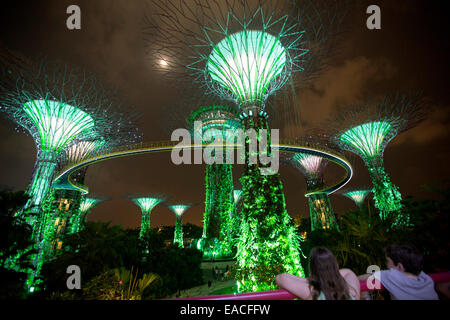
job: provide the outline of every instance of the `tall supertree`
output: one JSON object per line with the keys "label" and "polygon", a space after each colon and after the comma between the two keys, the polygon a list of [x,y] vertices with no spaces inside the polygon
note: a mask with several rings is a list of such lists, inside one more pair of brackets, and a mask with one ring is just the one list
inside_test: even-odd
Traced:
{"label": "tall supertree", "polygon": [[175,204],[166,204],[166,207],[170,209],[176,216],[176,221],[174,235],[174,239],[173,243],[176,244],[181,247],[184,247],[183,237],[182,224],[182,217],[185,212],[193,206],[196,204],[178,204],[173,203]]}
{"label": "tall supertree", "polygon": [[408,224],[408,217],[402,214],[402,199],[399,190],[391,181],[384,168],[383,159],[383,153],[389,142],[399,134],[418,124],[426,116],[425,101],[420,94],[396,94],[387,94],[382,98],[367,101],[356,106],[348,107],[329,122],[327,127],[332,130],[335,143],[343,149],[354,153],[360,156],[368,168],[370,177],[372,181],[375,206],[379,209],[380,217],[384,219],[393,214],[397,215],[394,224]]}
{"label": "tall supertree", "polygon": [[[232,165],[226,162],[227,152],[222,150],[222,154],[215,154],[215,148],[207,155],[212,160],[216,160],[214,163],[206,165],[205,181],[206,192],[205,199],[205,210],[203,222],[203,233],[201,241],[204,247],[209,247],[213,244],[213,251],[217,254],[214,256],[232,256],[235,251],[235,239],[237,236],[237,230],[235,230],[237,215],[235,208],[233,197],[233,192],[234,188],[233,183]],[[224,143],[241,127],[236,109],[225,105],[213,105],[200,108],[191,113],[188,119],[188,125],[194,138],[204,144]]]}
{"label": "tall supertree", "polygon": [[[237,260],[239,267],[237,274],[239,291],[255,291],[275,288],[274,276],[282,271],[304,276],[299,257],[299,240],[286,209],[282,184],[278,173],[271,171],[267,164],[261,163],[261,156],[273,154],[269,143],[259,152],[256,163],[250,162],[250,147],[263,139],[270,141],[270,135],[264,136],[260,129],[268,129],[268,115],[265,109],[267,98],[281,88],[296,71],[301,71],[305,79],[316,69],[327,36],[336,19],[334,14],[322,16],[317,9],[316,2],[304,2],[298,7],[291,1],[228,1],[200,0],[195,2],[168,0],[164,1],[152,1],[153,6],[148,18],[149,48],[158,69],[169,75],[184,79],[189,71],[193,81],[203,85],[206,91],[234,101],[239,107],[242,129],[255,129],[257,134],[245,140],[245,169],[241,179],[243,194]],[[173,65],[169,70],[164,65]]]}
{"label": "tall supertree", "polygon": [[367,197],[372,191],[370,188],[353,188],[351,189],[346,189],[341,191],[341,194],[346,197],[354,201],[356,205],[361,209],[364,203],[364,202]]}
{"label": "tall supertree", "polygon": [[[41,59],[34,61],[20,56],[10,51],[4,50],[0,56],[2,78],[0,78],[0,107],[2,112],[15,122],[24,131],[30,134],[36,143],[37,155],[35,166],[31,182],[27,190],[30,199],[20,213],[33,228],[33,237],[39,250],[39,254],[34,262],[36,268],[35,273],[39,272],[49,240],[45,233],[53,223],[54,218],[52,210],[43,210],[42,206],[51,189],[53,180],[60,156],[70,148],[74,142],[88,140],[105,135],[112,136],[121,132],[125,124],[131,131],[130,136],[137,135],[137,128],[129,125],[130,120],[126,113],[116,111],[115,99],[105,87],[91,74],[79,68]],[[123,116],[127,121],[121,121]]]}
{"label": "tall supertree", "polygon": [[126,198],[130,200],[140,207],[142,213],[141,226],[139,236],[140,239],[143,239],[144,235],[150,230],[151,226],[151,218],[150,220],[151,212],[154,207],[170,198],[166,195],[158,194],[154,193],[148,194],[135,194],[126,196]]}
{"label": "tall supertree", "polygon": [[291,165],[301,171],[305,178],[307,187],[307,194],[310,211],[311,230],[318,230],[339,229],[336,220],[329,198],[328,193],[324,192],[318,191],[324,187],[324,171],[328,163],[328,161],[320,156],[306,153],[298,153],[291,157]]}

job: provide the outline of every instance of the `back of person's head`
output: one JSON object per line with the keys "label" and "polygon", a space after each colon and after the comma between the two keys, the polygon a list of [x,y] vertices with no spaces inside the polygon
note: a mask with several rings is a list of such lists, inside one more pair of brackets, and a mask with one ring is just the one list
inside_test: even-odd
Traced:
{"label": "back of person's head", "polygon": [[393,244],[385,249],[386,256],[390,258],[394,264],[394,265],[398,265],[398,262],[402,264],[405,271],[415,275],[419,275],[423,268],[423,255],[415,247],[407,245],[403,245]]}
{"label": "back of person's head", "polygon": [[345,280],[341,275],[339,271],[339,266],[335,257],[331,251],[325,248],[318,247],[311,249],[309,265],[310,275],[308,279],[311,289],[313,299],[316,300],[322,290],[327,300],[337,300],[348,299],[350,298],[349,293],[348,286]]}

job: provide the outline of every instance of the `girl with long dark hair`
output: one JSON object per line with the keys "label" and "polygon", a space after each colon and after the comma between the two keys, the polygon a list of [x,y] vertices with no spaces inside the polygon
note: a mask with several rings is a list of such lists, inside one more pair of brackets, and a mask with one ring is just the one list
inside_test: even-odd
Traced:
{"label": "girl with long dark hair", "polygon": [[310,274],[308,278],[303,278],[284,273],[277,276],[276,281],[279,286],[300,298],[306,300],[360,300],[360,285],[357,276],[349,269],[339,269],[337,261],[332,252],[325,248],[312,248],[310,255]]}

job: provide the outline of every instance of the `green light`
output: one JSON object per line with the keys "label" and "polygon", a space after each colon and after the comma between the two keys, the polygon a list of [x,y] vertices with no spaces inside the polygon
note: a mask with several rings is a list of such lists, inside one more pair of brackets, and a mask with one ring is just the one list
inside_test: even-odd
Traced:
{"label": "green light", "polygon": [[40,136],[40,146],[42,150],[50,150],[58,152],[62,150],[72,139],[84,131],[94,128],[94,121],[90,115],[79,109],[64,103],[60,102],[45,100],[34,100],[24,104],[24,110],[37,128]]}
{"label": "green light", "polygon": [[[207,71],[210,75],[212,80],[231,92],[234,97],[241,105],[254,106],[263,106],[268,95],[273,91],[279,89],[272,86],[274,79],[283,74],[288,57],[285,49],[278,38],[262,31],[248,30],[247,30],[230,35],[214,46],[207,63]],[[282,87],[283,82],[277,86]]]}
{"label": "green light", "polygon": [[86,198],[81,202],[80,207],[80,211],[83,213],[87,212],[89,210],[103,200],[92,198]]}
{"label": "green light", "polygon": [[161,195],[159,196],[145,196],[137,197],[129,196],[128,198],[141,208],[142,214],[141,225],[139,237],[141,238],[150,230],[151,226],[151,212],[155,206],[166,200],[168,197]]}
{"label": "green light", "polygon": [[370,122],[365,124],[354,127],[350,129],[343,133],[340,137],[341,142],[353,147],[357,151],[364,157],[369,158],[382,154],[382,146],[385,138],[391,129],[391,124],[388,122]]}
{"label": "green light", "polygon": [[367,196],[371,191],[372,190],[355,190],[353,191],[345,192],[343,195],[354,201],[358,207],[361,207],[364,202],[364,201]]}
{"label": "green light", "polygon": [[397,187],[393,185],[384,169],[382,156],[384,148],[388,140],[387,136],[393,137],[392,126],[390,122],[386,121],[377,121],[363,124],[352,128],[343,133],[339,138],[340,142],[352,151],[357,153],[361,156],[368,168],[370,177],[372,181],[375,205],[379,209],[381,218],[385,219],[390,213],[402,210],[401,195]]}
{"label": "green light", "polygon": [[34,171],[32,182],[28,190],[30,198],[24,210],[31,207],[37,210],[44,199],[50,187],[56,166],[56,157],[68,144],[73,139],[82,133],[93,128],[94,128],[94,121],[91,116],[81,110],[64,103],[46,100],[33,100],[24,104],[23,109],[33,124],[39,135],[39,140],[36,141],[39,147],[38,161],[36,165],[37,169]]}
{"label": "green light", "polygon": [[174,235],[174,239],[173,243],[176,244],[181,247],[184,247],[183,237],[182,226],[182,222],[181,218],[184,213],[190,208],[193,206],[190,204],[182,205],[184,204],[175,204],[173,205],[167,205],[167,207],[175,213],[177,219],[176,221]]}

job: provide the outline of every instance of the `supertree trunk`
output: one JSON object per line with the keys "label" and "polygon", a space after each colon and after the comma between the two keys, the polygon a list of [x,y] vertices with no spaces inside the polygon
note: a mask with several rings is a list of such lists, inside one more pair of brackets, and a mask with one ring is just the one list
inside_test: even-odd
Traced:
{"label": "supertree trunk", "polygon": [[324,193],[316,193],[308,196],[309,207],[310,209],[311,229],[312,231],[317,230],[327,230],[334,229],[339,230],[335,216],[331,206],[328,194]]}
{"label": "supertree trunk", "polygon": [[183,236],[182,226],[182,222],[181,218],[176,220],[174,235],[174,239],[173,243],[183,248],[184,247]]}
{"label": "supertree trunk", "polygon": [[[41,210],[40,206],[51,188],[51,183],[55,174],[57,163],[54,153],[43,151],[39,153],[38,160],[36,163],[33,177],[30,185],[26,192],[30,197],[23,210],[19,211],[18,214],[22,216],[34,229],[40,229],[39,222],[39,217]],[[31,215],[26,214],[29,211]],[[37,233],[37,230],[32,233]]]}
{"label": "supertree trunk", "polygon": [[[256,142],[251,138],[247,139],[245,143],[245,155],[246,159],[244,173],[240,180],[242,185],[242,206],[241,213],[240,238],[238,243],[237,260],[239,266],[237,276],[239,292],[266,290],[276,289],[275,279],[276,275],[284,272],[299,276],[305,276],[300,261],[300,240],[286,210],[282,183],[278,173],[267,175],[262,175],[260,169],[261,165],[259,161],[255,164],[249,164],[249,158],[251,150],[250,143],[257,143],[261,138],[259,129],[268,129],[267,120],[262,115],[244,120],[245,129],[253,128],[257,130]],[[268,150],[260,150],[258,154],[262,154]],[[270,143],[268,149],[270,153]]]}
{"label": "supertree trunk", "polygon": [[204,222],[203,236],[205,243],[209,243],[208,239],[218,239],[220,248],[215,248],[216,256],[231,256],[234,251],[234,239],[235,233],[233,229],[237,217],[234,213],[235,205],[234,206],[232,164],[211,164],[206,167],[206,196]]}
{"label": "supertree trunk", "polygon": [[403,206],[401,202],[402,200],[401,194],[396,186],[391,181],[383,166],[383,160],[381,156],[365,161],[368,168],[370,177],[373,185],[373,192],[375,205],[379,210],[381,219],[385,220],[389,216],[394,213],[398,213],[399,214],[397,218],[395,224],[399,223],[401,224],[405,223],[408,224],[408,220],[406,216],[402,217],[401,211]]}

